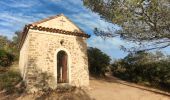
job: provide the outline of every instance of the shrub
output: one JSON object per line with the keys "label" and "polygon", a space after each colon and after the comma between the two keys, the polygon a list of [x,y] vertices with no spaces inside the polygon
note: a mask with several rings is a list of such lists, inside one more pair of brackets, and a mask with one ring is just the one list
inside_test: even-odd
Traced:
{"label": "shrub", "polygon": [[10,66],[14,60],[14,55],[13,55],[9,53],[4,50],[0,50],[0,66],[5,67]]}
{"label": "shrub", "polygon": [[17,91],[19,89],[16,89],[16,85],[20,82],[21,82],[22,79],[19,72],[8,70],[7,72],[1,73],[0,74],[0,90],[5,90],[7,94],[9,94]]}
{"label": "shrub", "polygon": [[89,69],[90,74],[98,76],[105,76],[105,72],[107,71],[107,68],[110,64],[111,59],[110,58],[107,54],[104,53],[100,50],[99,49],[90,47],[89,49],[88,47],[88,55]]}
{"label": "shrub", "polygon": [[112,65],[112,69],[113,75],[125,80],[137,83],[141,83],[143,84],[147,83],[147,85],[153,86],[157,88],[161,88],[170,91],[170,62],[167,57],[162,56],[160,60],[159,56],[158,59],[155,59],[157,55],[151,54],[152,53],[147,53],[143,52],[145,53],[130,54],[126,57],[125,58],[115,62]]}

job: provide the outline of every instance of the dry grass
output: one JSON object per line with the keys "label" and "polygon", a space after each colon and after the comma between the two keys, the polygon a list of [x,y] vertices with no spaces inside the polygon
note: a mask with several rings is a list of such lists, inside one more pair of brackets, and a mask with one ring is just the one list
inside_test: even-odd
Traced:
{"label": "dry grass", "polygon": [[0,100],[91,100],[91,98],[89,96],[83,89],[74,87],[61,87],[55,90],[41,91],[38,92],[33,94],[28,94],[24,92],[25,87],[22,83],[22,79],[20,75],[19,70],[18,63],[16,62],[14,62],[12,66],[4,68],[0,68],[0,98],[1,98]]}
{"label": "dry grass", "polygon": [[40,91],[36,93],[32,94],[27,94],[23,95],[16,99],[19,100],[92,100],[89,96],[83,89],[79,88],[73,88],[71,89],[65,91],[65,90],[63,91],[62,89],[62,91],[57,89],[55,90],[51,90],[44,92]]}
{"label": "dry grass", "polygon": [[4,93],[9,94],[16,93],[17,91],[17,93],[21,92],[19,87],[15,87],[20,83],[21,83],[22,79],[19,72],[18,71],[17,67],[15,67],[19,64],[14,63],[13,66],[9,67],[2,68],[1,66],[0,71],[1,71],[0,76],[0,90],[6,92]]}

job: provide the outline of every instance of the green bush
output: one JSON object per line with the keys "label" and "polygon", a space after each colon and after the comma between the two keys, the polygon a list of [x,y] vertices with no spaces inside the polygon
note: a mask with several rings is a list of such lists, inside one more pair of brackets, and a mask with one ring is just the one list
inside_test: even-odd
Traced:
{"label": "green bush", "polygon": [[110,58],[107,54],[104,53],[100,50],[99,49],[90,47],[89,49],[88,47],[88,57],[89,67],[89,71],[91,75],[100,76],[105,76],[105,72],[107,71],[107,68],[110,64],[111,59]]}
{"label": "green bush", "polygon": [[10,66],[14,60],[18,60],[19,56],[19,51],[18,47],[19,43],[19,38],[20,32],[15,32],[15,35],[12,40],[10,40],[5,36],[0,35],[0,66],[7,67],[5,66]]}
{"label": "green bush", "polygon": [[[156,55],[149,53],[141,52],[143,53],[131,54],[130,54],[126,57],[125,58],[115,62],[112,65],[112,69],[113,75],[125,80],[137,83],[141,83],[143,84],[147,83],[147,85],[153,86],[159,88],[165,89],[169,91],[170,91],[170,62],[168,58],[164,56],[158,57],[158,55]],[[157,57],[159,58],[156,58]]]}
{"label": "green bush", "polygon": [[0,90],[5,90],[7,94],[8,92],[8,94],[11,93],[16,92],[18,89],[17,90],[16,85],[20,82],[21,82],[22,79],[19,72],[9,70],[3,73],[0,73]]}
{"label": "green bush", "polygon": [[14,60],[14,55],[13,55],[9,53],[4,50],[0,50],[0,66],[5,67],[10,66]]}

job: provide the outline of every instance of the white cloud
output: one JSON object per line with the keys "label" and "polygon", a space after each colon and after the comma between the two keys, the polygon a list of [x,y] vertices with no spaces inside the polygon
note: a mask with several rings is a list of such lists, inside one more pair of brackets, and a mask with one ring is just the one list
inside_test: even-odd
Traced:
{"label": "white cloud", "polygon": [[80,6],[84,5],[83,4],[82,0],[68,0],[69,3],[72,4]]}
{"label": "white cloud", "polygon": [[63,1],[61,0],[50,0],[48,1],[56,2]]}
{"label": "white cloud", "polygon": [[77,12],[81,11],[80,8],[82,8],[82,1],[80,0],[49,0],[54,3],[55,3],[56,6],[60,6],[61,8],[66,10],[70,12]]}
{"label": "white cloud", "polygon": [[111,38],[105,39],[105,40],[100,37],[94,36],[93,35],[90,39],[89,41],[88,39],[88,46],[99,47],[97,48],[101,48],[105,47],[103,48],[108,49],[111,47],[109,46],[115,46],[113,47],[119,48],[121,44],[122,45],[126,45],[126,42],[123,41],[118,38]]}
{"label": "white cloud", "polygon": [[29,16],[30,15],[25,15],[21,13],[1,12],[0,13],[0,21],[1,19],[0,25],[1,27],[0,31],[0,35],[4,35],[10,38],[10,40],[13,36],[13,34],[15,31],[19,31],[23,29],[21,28],[23,28],[25,24],[27,24],[40,20],[42,18],[48,17],[46,16],[48,15],[41,13],[33,14]]}
{"label": "white cloud", "polygon": [[1,13],[0,15],[0,19],[6,21],[10,22],[11,23],[21,22],[22,23],[28,23],[29,21],[28,20],[30,19],[23,19],[25,18],[29,18],[26,16],[24,16],[20,14],[8,13]]}
{"label": "white cloud", "polygon": [[0,22],[0,26],[9,27],[14,26],[12,24],[7,22],[4,20]]}
{"label": "white cloud", "polygon": [[83,12],[75,14],[70,15],[70,18],[76,22],[77,23],[81,24],[81,27],[84,28],[88,28],[92,30],[94,30],[94,28],[98,28],[103,30],[107,30],[109,28],[107,27],[113,28],[113,27],[117,29],[120,29],[118,26],[107,22],[101,19],[99,15],[91,12],[89,11],[85,11],[87,12]]}
{"label": "white cloud", "polygon": [[1,1],[0,0],[0,4],[11,7],[17,8],[21,7],[19,8],[29,8],[34,6],[40,4],[37,0],[36,2],[33,0],[11,0],[7,2]]}
{"label": "white cloud", "polygon": [[49,13],[49,15],[41,13],[34,14],[30,15],[25,15],[21,13],[14,13],[4,12],[0,12],[0,18],[1,22],[0,25],[3,26],[9,26],[14,25],[19,26],[17,25],[22,26],[23,26],[23,25],[31,23],[39,20],[43,18],[47,18],[46,17],[51,15]]}
{"label": "white cloud", "polygon": [[123,41],[118,38],[109,38],[105,40],[100,37],[92,36],[87,42],[89,47],[93,47],[97,48],[101,50],[110,56],[112,57],[110,58],[121,58],[125,56],[126,55],[128,54],[126,53],[121,50],[120,49],[120,45],[122,45],[126,46],[127,44],[127,43]]}
{"label": "white cloud", "polygon": [[10,34],[14,34],[14,31],[9,29],[0,29],[0,35],[6,36],[10,39],[12,39],[13,35]]}

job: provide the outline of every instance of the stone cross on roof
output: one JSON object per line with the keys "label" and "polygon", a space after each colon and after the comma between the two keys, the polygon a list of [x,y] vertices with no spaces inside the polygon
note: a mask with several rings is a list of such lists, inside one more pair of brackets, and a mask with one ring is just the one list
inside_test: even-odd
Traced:
{"label": "stone cross on roof", "polygon": [[61,26],[63,26],[63,23],[67,21],[63,20],[63,18],[59,21],[61,22]]}

